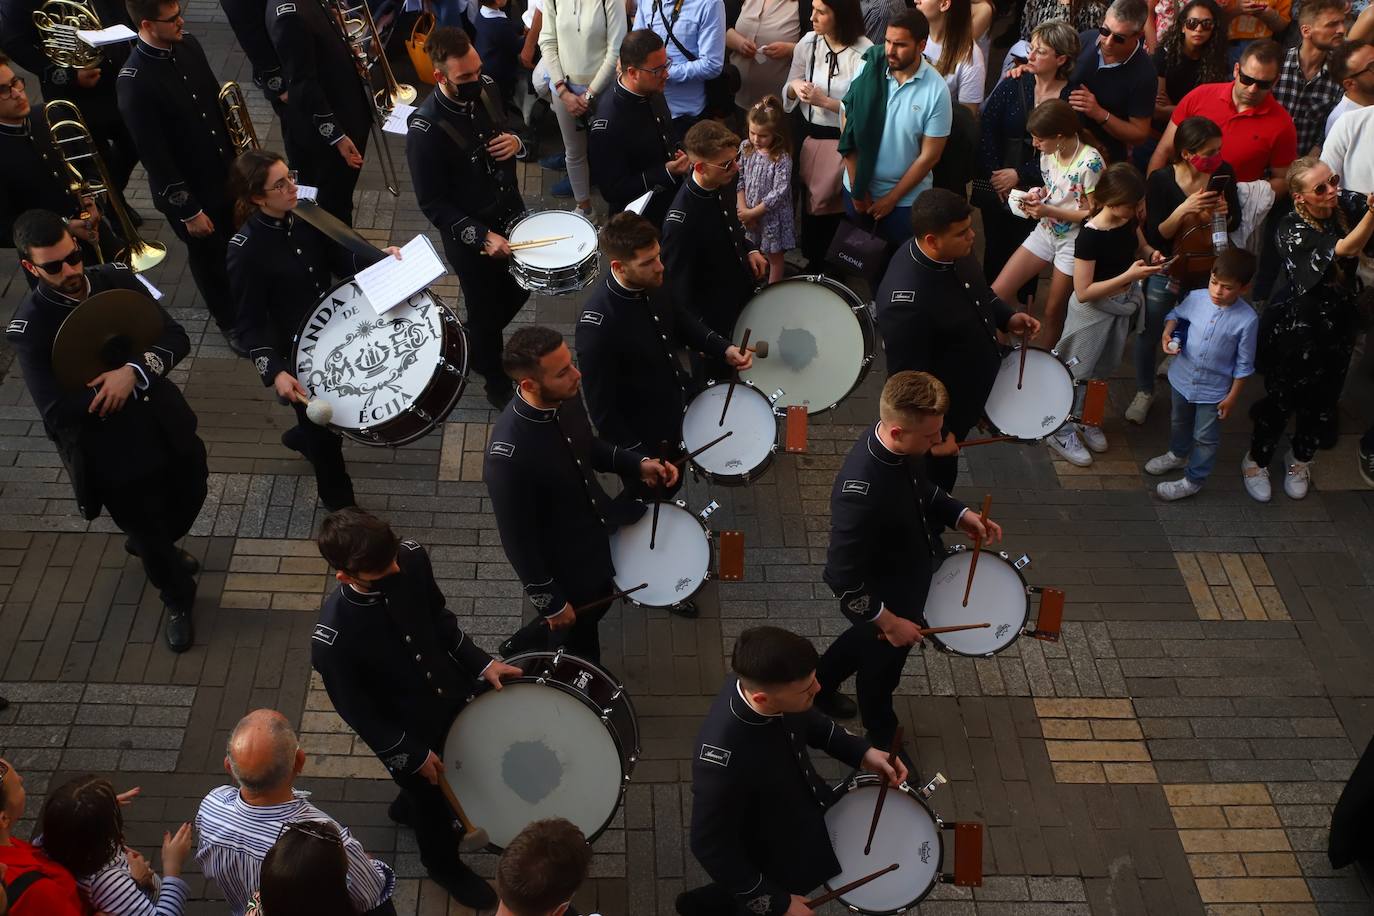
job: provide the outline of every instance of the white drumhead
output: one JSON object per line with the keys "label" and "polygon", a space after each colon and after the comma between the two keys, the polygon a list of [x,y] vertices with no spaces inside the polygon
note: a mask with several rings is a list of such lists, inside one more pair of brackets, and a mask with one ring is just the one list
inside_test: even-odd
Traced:
{"label": "white drumhead", "polygon": [[763,465],[771,454],[777,438],[777,421],[768,398],[747,384],[736,385],[722,426],[721,414],[729,387],[728,383],[717,383],[705,389],[688,403],[683,422],[683,441],[687,451],[692,452],[728,432],[730,437],[712,446],[692,460],[710,474],[745,476]]}
{"label": "white drumhead", "polygon": [[983,655],[1001,650],[1017,639],[1027,620],[1028,600],[1025,583],[1011,564],[995,553],[984,550],[979,560],[967,608],[962,603],[973,551],[961,551],[949,555],[934,575],[925,605],[925,617],[928,625],[933,627],[989,622],[991,627],[936,635],[937,640],[954,651],[966,655]]}
{"label": "white drumhead", "polygon": [[984,409],[986,416],[1001,433],[1029,440],[1044,438],[1059,429],[1067,420],[1072,411],[1074,396],[1073,378],[1069,369],[1054,355],[1046,351],[1033,348],[1027,352],[1025,370],[1021,389],[1017,388],[1021,355],[1019,347],[1004,357]]}
{"label": "white drumhead", "polygon": [[473,824],[485,828],[494,844],[504,847],[531,821],[549,817],[563,817],[574,823],[588,836],[601,829],[616,809],[623,779],[621,758],[611,734],[591,706],[559,688],[519,681],[481,695],[462,709],[450,730],[444,747],[445,775]]}
{"label": "white drumhead", "polygon": [[426,290],[379,316],[358,286],[348,280],[326,295],[302,330],[296,346],[296,376],[313,397],[326,401],[332,409],[331,425],[354,430],[381,425],[404,412],[424,391],[438,369],[443,351],[443,321],[440,307]]}
{"label": "white drumhead", "polygon": [[552,269],[577,265],[597,250],[597,236],[595,226],[582,215],[568,211],[553,210],[533,213],[518,221],[511,231],[509,242],[514,243],[546,238],[569,237],[550,244],[512,252],[513,257],[516,261],[534,268]]}
{"label": "white drumhead", "polygon": [[657,607],[668,607],[690,598],[704,581],[710,565],[710,548],[705,531],[692,513],[670,502],[660,504],[660,512],[653,550],[650,546],[653,509],[651,504],[642,517],[632,524],[618,528],[609,538],[617,589],[625,590],[646,582],[649,586],[630,596],[641,604]]}
{"label": "white drumhead", "polygon": [[841,872],[826,883],[829,888],[838,888],[896,862],[899,868],[843,895],[839,901],[865,912],[881,913],[898,911],[910,907],[935,883],[940,868],[941,848],[937,826],[929,811],[907,792],[888,789],[870,853],[865,857],[864,850],[879,789],[876,781],[849,789],[826,812],[825,817],[832,847],[841,865]]}
{"label": "white drumhead", "polygon": [[844,298],[825,286],[805,280],[793,279],[774,284],[749,300],[735,325],[734,340],[740,341],[745,327],[752,330],[750,344],[765,340],[769,346],[768,358],[755,357],[752,368],[739,374],[769,397],[780,387],[784,392],[776,406],[806,405],[809,414],[830,408],[848,395],[863,370],[866,348],[859,319]]}

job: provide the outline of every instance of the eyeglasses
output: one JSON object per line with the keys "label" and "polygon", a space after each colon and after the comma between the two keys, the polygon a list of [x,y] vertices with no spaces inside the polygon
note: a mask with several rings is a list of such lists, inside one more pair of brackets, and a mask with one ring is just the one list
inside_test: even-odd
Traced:
{"label": "eyeglasses", "polygon": [[162,24],[172,24],[184,19],[185,7],[179,5],[177,11],[170,17],[162,19],[149,19],[146,21]]}
{"label": "eyeglasses", "polygon": [[284,191],[289,187],[293,187],[297,185],[299,172],[295,170],[290,170],[284,179],[277,181],[266,189],[273,192],[280,192]]}
{"label": "eyeglasses", "polygon": [[1211,18],[1189,18],[1183,21],[1184,28],[1189,30],[1212,31],[1215,26],[1215,20]]}
{"label": "eyeglasses", "polygon": [[660,76],[667,72],[671,64],[670,60],[663,65],[651,68],[647,67],[630,67],[641,72],[651,74],[656,77]]}
{"label": "eyeglasses", "polygon": [[41,263],[33,262],[35,267],[48,274],[56,274],[60,272],[64,264],[74,266],[83,264],[84,256],[79,246],[63,258]]}
{"label": "eyeglasses", "polygon": [[1115,33],[1105,25],[1098,26],[1098,33],[1103,38],[1109,38],[1114,44],[1124,44],[1136,38],[1139,33],[1133,33],[1125,35]]}
{"label": "eyeglasses", "polygon": [[21,77],[16,77],[6,84],[0,85],[0,99],[10,99],[25,89],[25,80]]}
{"label": "eyeglasses", "polygon": [[1255,78],[1248,75],[1242,71],[1238,73],[1238,78],[1242,85],[1249,86],[1254,86],[1261,91],[1269,91],[1273,86],[1276,81],[1272,79],[1266,80]]}
{"label": "eyeglasses", "polygon": [[1339,191],[1341,184],[1341,177],[1337,174],[1332,174],[1328,180],[1315,185],[1305,193],[1323,195],[1330,191]]}
{"label": "eyeglasses", "polygon": [[295,821],[284,824],[278,838],[289,831],[300,833],[315,839],[329,842],[335,845],[342,846],[343,842],[342,838],[338,831],[331,829],[332,825],[325,822],[315,821]]}

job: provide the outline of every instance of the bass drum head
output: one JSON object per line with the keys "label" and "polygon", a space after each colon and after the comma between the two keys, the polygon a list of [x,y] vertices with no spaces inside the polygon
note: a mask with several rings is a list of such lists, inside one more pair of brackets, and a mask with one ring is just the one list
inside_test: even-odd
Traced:
{"label": "bass drum head", "polygon": [[992,625],[987,628],[931,635],[943,647],[960,655],[987,656],[1006,648],[1019,637],[1028,617],[1029,601],[1026,584],[1017,570],[998,554],[988,550],[983,550],[975,575],[967,607],[963,606],[963,595],[974,552],[963,550],[950,553],[934,574],[925,605],[925,618],[928,626],[937,627],[986,622]]}
{"label": "bass drum head", "polygon": [[769,399],[748,384],[736,385],[722,424],[721,414],[729,387],[728,383],[715,383],[699,393],[687,406],[683,423],[683,444],[689,453],[730,432],[730,437],[713,445],[691,460],[697,467],[712,477],[743,482],[752,479],[771,459],[777,441],[777,420]]}
{"label": "bass drum head", "polygon": [[466,347],[461,324],[442,302],[425,289],[379,316],[357,284],[348,279],[326,294],[304,322],[295,342],[294,373],[312,397],[327,402],[332,410],[331,427],[353,440],[370,445],[402,445],[422,437],[447,416],[462,393],[466,370]]}
{"label": "bass drum head", "polygon": [[1027,353],[1022,387],[1018,390],[1017,383],[1020,372],[1021,351],[1018,347],[1003,358],[995,381],[983,411],[1000,433],[1025,440],[1039,440],[1055,432],[1067,421],[1073,409],[1074,383],[1071,372],[1056,355],[1033,347]]}
{"label": "bass drum head", "polygon": [[734,328],[734,341],[740,341],[746,328],[752,329],[750,342],[767,341],[770,355],[762,359],[756,356],[752,367],[739,375],[769,397],[780,388],[784,393],[775,403],[779,408],[803,404],[810,415],[834,407],[854,389],[863,376],[873,356],[873,337],[870,317],[852,293],[842,287],[807,278],[792,278],[772,285],[752,298],[745,306]]}
{"label": "bass drum head", "polygon": [[514,681],[480,695],[463,708],[449,732],[444,747],[445,775],[472,823],[486,829],[494,846],[505,848],[527,824],[545,817],[563,817],[574,823],[591,839],[607,826],[618,806],[624,777],[621,756],[615,740],[589,702],[552,683],[543,685],[530,681]]}
{"label": "bass drum head", "polygon": [[615,570],[614,581],[618,590],[626,590],[647,582],[649,586],[629,596],[635,603],[652,607],[670,607],[690,599],[704,584],[710,567],[711,555],[710,541],[695,515],[674,503],[662,502],[654,545],[650,550],[653,509],[651,505],[638,521],[619,528],[609,536],[612,559]]}
{"label": "bass drum head", "polygon": [[832,846],[842,870],[826,882],[827,889],[838,888],[895,862],[899,868],[841,896],[840,902],[862,913],[875,914],[898,914],[917,904],[936,884],[942,857],[942,838],[935,818],[909,788],[888,791],[869,855],[863,854],[879,790],[878,777],[866,774],[857,778],[826,812],[825,818]]}
{"label": "bass drum head", "polygon": [[555,210],[538,212],[525,216],[513,226],[509,239],[511,244],[539,239],[572,236],[550,244],[512,252],[512,258],[519,264],[542,271],[575,266],[598,251],[596,227],[582,215],[568,211]]}

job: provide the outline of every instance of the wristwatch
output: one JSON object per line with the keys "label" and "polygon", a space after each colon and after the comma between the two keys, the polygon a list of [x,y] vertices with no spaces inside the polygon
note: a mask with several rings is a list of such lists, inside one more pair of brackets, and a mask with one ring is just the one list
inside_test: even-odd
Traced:
{"label": "wristwatch", "polygon": [[584,94],[584,101],[590,105],[595,97],[595,93],[589,87]]}

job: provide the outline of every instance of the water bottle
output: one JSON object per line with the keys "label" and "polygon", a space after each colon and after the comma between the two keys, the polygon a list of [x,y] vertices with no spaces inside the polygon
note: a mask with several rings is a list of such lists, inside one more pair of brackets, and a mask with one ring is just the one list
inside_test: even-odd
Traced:
{"label": "water bottle", "polygon": [[1216,210],[1213,215],[1211,221],[1211,237],[1214,254],[1220,256],[1230,245],[1226,214]]}

